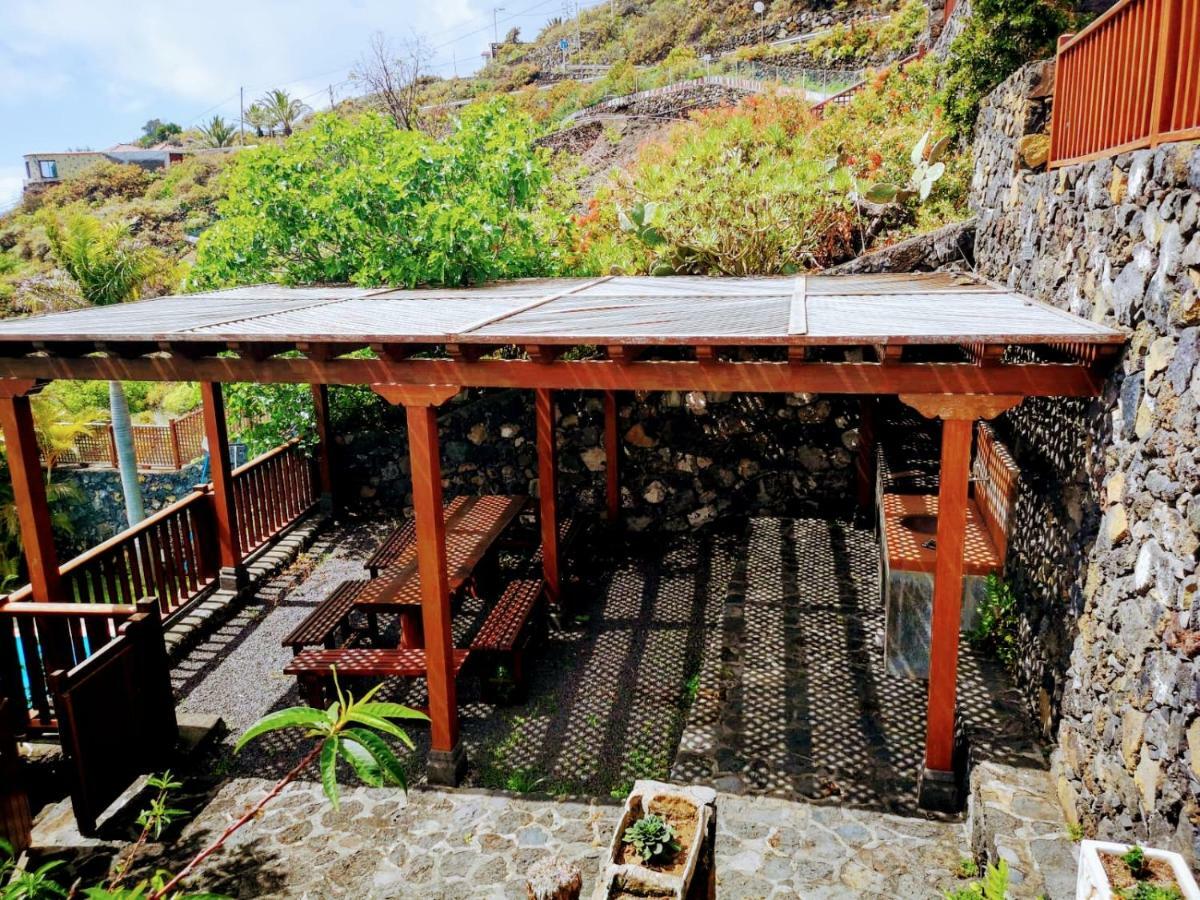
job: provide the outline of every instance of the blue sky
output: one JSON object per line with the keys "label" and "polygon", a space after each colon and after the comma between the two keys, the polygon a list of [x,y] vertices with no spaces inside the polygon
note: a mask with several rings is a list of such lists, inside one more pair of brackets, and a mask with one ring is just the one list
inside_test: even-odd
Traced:
{"label": "blue sky", "polygon": [[23,153],[85,148],[100,149],[140,136],[142,123],[155,117],[191,126],[215,114],[237,119],[239,85],[246,88],[247,103],[272,87],[284,87],[317,109],[328,104],[328,84],[342,97],[354,89],[346,77],[377,30],[399,41],[418,33],[432,46],[436,74],[465,73],[477,68],[492,36],[493,6],[502,5],[500,32],[517,25],[528,40],[548,18],[564,13],[564,0],[201,0],[118,0],[114,4],[87,0],[0,0],[0,210],[7,209],[20,193]]}

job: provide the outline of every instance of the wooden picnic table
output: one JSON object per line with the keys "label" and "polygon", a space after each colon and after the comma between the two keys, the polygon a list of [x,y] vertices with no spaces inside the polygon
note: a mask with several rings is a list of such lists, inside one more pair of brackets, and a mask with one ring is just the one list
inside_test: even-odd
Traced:
{"label": "wooden picnic table", "polygon": [[[447,575],[451,595],[459,592],[475,574],[479,565],[527,503],[526,496],[486,495],[476,497],[456,498],[448,503],[445,536]],[[369,613],[400,612],[402,624],[402,647],[423,647],[421,623],[421,585],[415,545],[401,553],[395,564],[367,583],[356,599],[355,605]]]}

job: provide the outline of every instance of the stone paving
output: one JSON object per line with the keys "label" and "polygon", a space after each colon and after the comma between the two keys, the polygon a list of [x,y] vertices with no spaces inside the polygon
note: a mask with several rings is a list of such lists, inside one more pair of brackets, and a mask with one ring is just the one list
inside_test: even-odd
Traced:
{"label": "stone paving", "polygon": [[[584,898],[589,896],[621,809],[616,802],[517,796],[494,792],[415,789],[406,796],[398,790],[358,788],[345,791],[339,811],[334,812],[315,784],[296,784],[286,789],[267,815],[238,833],[222,854],[198,872],[194,885],[247,897],[469,898],[525,898],[524,873],[537,859],[553,854],[578,863],[584,876]],[[957,883],[953,871],[969,849],[965,828],[960,822],[938,822],[778,800],[721,794],[718,798],[717,867],[721,900],[794,897],[936,897]],[[270,782],[239,778],[226,784],[204,811],[181,835],[177,847],[198,847],[264,793]]]}

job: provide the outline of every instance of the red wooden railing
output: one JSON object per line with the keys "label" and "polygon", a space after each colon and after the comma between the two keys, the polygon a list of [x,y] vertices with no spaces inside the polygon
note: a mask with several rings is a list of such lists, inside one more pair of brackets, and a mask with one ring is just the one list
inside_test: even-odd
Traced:
{"label": "red wooden railing", "polygon": [[[201,455],[201,442],[203,438],[203,412],[198,409],[175,419],[170,419],[166,425],[132,425],[132,437],[139,470],[178,470]],[[65,458],[82,465],[117,466],[116,446],[111,424],[106,422],[94,423],[91,433],[77,438],[73,451]]]}
{"label": "red wooden railing", "polygon": [[[219,568],[216,555],[214,511],[210,487],[202,485],[186,497],[65,563],[60,568],[65,596],[80,604],[132,604],[146,596],[156,596],[165,619],[213,586]],[[31,588],[27,585],[10,595],[9,602],[30,600]]]}
{"label": "red wooden railing", "polygon": [[1164,143],[1200,137],[1200,5],[1193,0],[1122,0],[1077,35],[1064,35],[1058,45],[1051,133],[1050,167],[1056,167],[1085,162]]}
{"label": "red wooden railing", "polygon": [[315,505],[317,497],[311,460],[305,455],[297,440],[292,440],[232,471],[241,549],[245,555],[269,540]]}
{"label": "red wooden railing", "polygon": [[[0,679],[6,684],[22,684],[22,669],[27,680],[26,695],[32,729],[51,727],[51,695],[47,680],[50,671],[79,664],[116,637],[120,625],[134,612],[136,601],[154,596],[167,623],[215,588],[220,567],[216,536],[216,505],[211,486],[203,485],[184,498],[60,566],[63,594],[70,602],[54,603],[32,602],[32,588],[27,584],[0,601]],[[317,503],[313,466],[295,439],[232,471],[243,559],[309,511]]]}
{"label": "red wooden railing", "polygon": [[915,52],[886,66],[877,72],[868,72],[864,78],[838,93],[829,96],[811,106],[811,111],[818,117],[822,117],[826,111],[831,109],[849,104],[854,96],[866,87],[870,81],[886,75],[894,68],[902,70],[910,63],[922,59],[928,51],[922,43]]}

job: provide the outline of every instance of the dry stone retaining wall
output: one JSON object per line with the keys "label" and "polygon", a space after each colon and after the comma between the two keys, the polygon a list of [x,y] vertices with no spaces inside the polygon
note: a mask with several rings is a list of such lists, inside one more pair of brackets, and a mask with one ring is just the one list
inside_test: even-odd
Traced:
{"label": "dry stone retaining wall", "polygon": [[[858,404],[852,399],[807,395],[748,395],[695,392],[618,393],[624,523],[632,530],[682,531],[703,526],[723,516],[808,514],[826,510],[849,511],[857,439]],[[536,435],[531,391],[468,391],[446,407],[439,418],[444,482],[447,493],[537,493]],[[347,490],[363,502],[396,511],[411,505],[407,450],[402,414],[388,409],[384,427],[347,428],[337,437],[337,466]],[[560,499],[563,509],[598,512],[605,502],[602,398],[597,394],[557,391]]]}
{"label": "dry stone retaining wall", "polygon": [[1008,574],[1022,598],[1026,677],[1032,701],[1048,728],[1057,728],[1058,789],[1065,806],[1098,836],[1131,837],[1180,850],[1194,865],[1200,854],[1200,659],[1200,605],[1197,601],[1197,556],[1200,534],[1200,145],[1183,142],[1045,173],[1019,169],[1015,150],[1022,135],[1045,130],[1046,101],[1028,99],[1045,74],[1040,64],[1019,71],[985,102],[978,120],[973,201],[978,219],[976,254],[982,275],[1086,318],[1126,330],[1130,343],[1097,402],[1029,401],[999,424],[1026,477]]}

